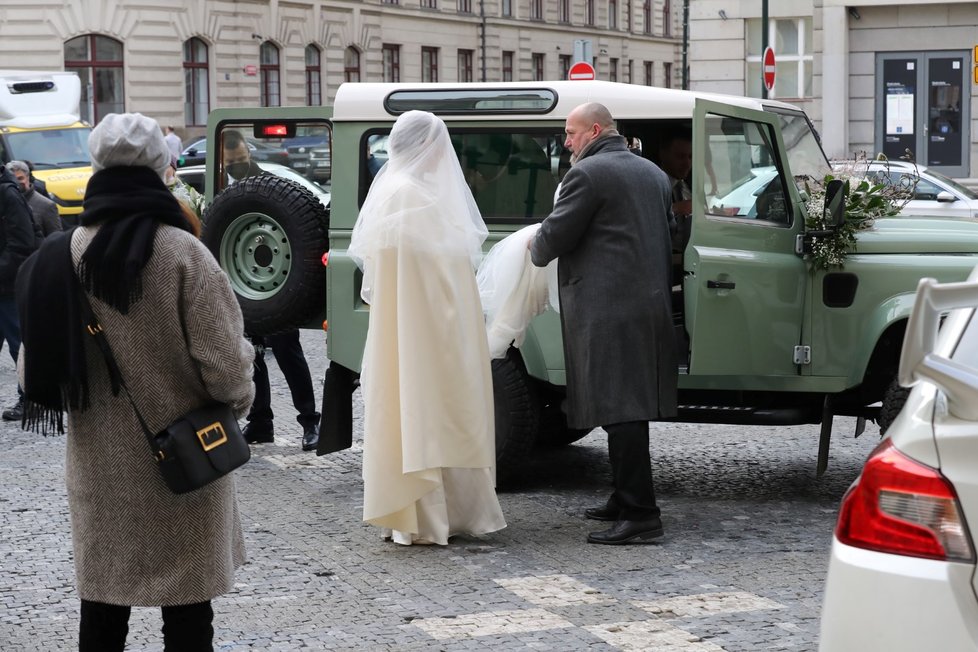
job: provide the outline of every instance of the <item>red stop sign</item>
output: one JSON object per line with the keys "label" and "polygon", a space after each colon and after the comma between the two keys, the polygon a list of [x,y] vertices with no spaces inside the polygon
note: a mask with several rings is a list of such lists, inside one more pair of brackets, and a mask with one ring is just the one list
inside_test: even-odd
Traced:
{"label": "red stop sign", "polygon": [[770,91],[774,88],[776,67],[775,56],[773,49],[769,46],[764,52],[762,60],[763,80],[766,89]]}
{"label": "red stop sign", "polygon": [[592,65],[584,61],[579,61],[571,66],[568,72],[568,80],[591,80],[595,79],[595,71]]}

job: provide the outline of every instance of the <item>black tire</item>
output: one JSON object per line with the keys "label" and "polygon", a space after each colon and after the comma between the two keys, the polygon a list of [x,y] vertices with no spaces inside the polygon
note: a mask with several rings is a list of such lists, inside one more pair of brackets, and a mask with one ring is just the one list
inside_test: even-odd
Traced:
{"label": "black tire", "polygon": [[877,420],[880,430],[880,436],[884,435],[896,418],[904,406],[910,392],[910,388],[902,387],[895,378],[886,389],[882,401],[882,405]]}
{"label": "black tire", "polygon": [[590,433],[591,429],[577,429],[569,428],[567,424],[567,415],[561,408],[562,397],[557,394],[552,394],[547,404],[542,407],[537,439],[537,446],[557,447],[569,445],[581,439]]}
{"label": "black tire", "polygon": [[505,358],[492,360],[496,447],[497,483],[501,485],[512,481],[517,475],[522,462],[530,455],[534,445],[539,424],[539,405],[533,385],[518,354],[512,348]]}
{"label": "black tire", "polygon": [[328,249],[328,211],[314,195],[295,183],[271,174],[247,178],[232,185],[215,198],[204,214],[205,225],[202,239],[226,272],[241,307],[247,333],[256,336],[288,331],[308,323],[323,312],[326,298],[326,276],[321,257]]}

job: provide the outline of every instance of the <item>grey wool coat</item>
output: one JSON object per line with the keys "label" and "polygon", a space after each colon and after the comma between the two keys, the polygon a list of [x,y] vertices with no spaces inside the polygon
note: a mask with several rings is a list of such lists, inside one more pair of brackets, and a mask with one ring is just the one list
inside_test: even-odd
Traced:
{"label": "grey wool coat", "polygon": [[677,360],[671,310],[671,192],[666,174],[651,162],[628,151],[623,137],[609,134],[592,142],[565,176],[553,211],[542,223],[530,249],[532,262],[539,267],[558,257],[559,298],[567,380],[568,425],[573,428],[588,428],[624,422],[661,419],[677,415]]}
{"label": "grey wool coat", "polygon": [[[244,549],[232,474],[190,493],[175,496],[164,483],[133,410],[123,392],[113,397],[105,362],[91,338],[85,338],[91,405],[87,411],[68,413],[66,474],[78,592],[82,599],[120,605],[169,606],[204,602],[231,589],[234,570],[244,562]],[[153,254],[142,272],[143,296],[125,316],[90,295],[90,300],[132,395],[152,432],[159,431],[182,414],[213,400],[229,403],[240,419],[253,401],[253,346],[244,338],[242,314],[225,275],[209,251],[192,234],[168,225],[160,225],[155,237]],[[73,234],[72,255],[76,265],[99,227],[81,227]]]}

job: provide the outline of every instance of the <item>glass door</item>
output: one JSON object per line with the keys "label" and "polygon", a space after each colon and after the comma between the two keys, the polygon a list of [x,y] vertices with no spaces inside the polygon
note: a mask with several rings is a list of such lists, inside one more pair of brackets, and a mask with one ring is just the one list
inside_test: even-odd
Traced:
{"label": "glass door", "polygon": [[969,110],[970,82],[966,74],[970,69],[970,52],[878,53],[876,69],[876,150],[893,159],[902,158],[909,149],[917,163],[931,167],[951,177],[969,177],[968,150],[970,141]]}

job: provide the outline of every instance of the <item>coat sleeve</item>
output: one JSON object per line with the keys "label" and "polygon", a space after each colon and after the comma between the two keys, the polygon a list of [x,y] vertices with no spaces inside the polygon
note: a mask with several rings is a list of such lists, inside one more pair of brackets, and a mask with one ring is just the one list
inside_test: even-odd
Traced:
{"label": "coat sleeve", "polygon": [[5,244],[0,252],[0,283],[6,282],[12,286],[20,265],[35,248],[35,235],[32,215],[26,201],[20,193],[10,185],[3,183],[0,187],[0,216]]}
{"label": "coat sleeve", "polygon": [[45,237],[55,232],[63,230],[62,222],[55,203],[54,202],[46,203],[44,207],[37,216],[40,220],[43,232]]}
{"label": "coat sleeve", "polygon": [[184,294],[181,309],[190,355],[196,362],[206,389],[213,399],[229,404],[239,419],[246,414],[254,398],[254,385],[252,381],[254,354],[254,345],[245,338],[242,314],[226,276],[212,256],[201,243],[196,243],[186,272]]}
{"label": "coat sleeve", "polygon": [[531,242],[530,251],[532,261],[535,266],[544,267],[551,261],[575,249],[589,226],[600,204],[600,200],[587,173],[577,168],[572,168],[564,178],[553,212],[543,221],[536,236]]}

